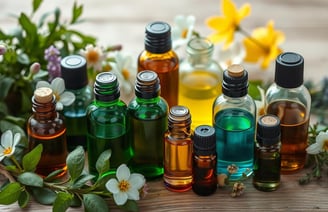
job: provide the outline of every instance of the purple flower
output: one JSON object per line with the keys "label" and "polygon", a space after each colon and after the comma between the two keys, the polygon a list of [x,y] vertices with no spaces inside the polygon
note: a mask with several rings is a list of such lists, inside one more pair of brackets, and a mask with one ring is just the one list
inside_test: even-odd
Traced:
{"label": "purple flower", "polygon": [[54,78],[59,77],[61,77],[61,68],[60,64],[61,60],[60,53],[58,49],[52,45],[47,49],[45,50],[45,54],[44,58],[48,61],[47,68],[47,69],[49,73],[49,82],[51,82]]}

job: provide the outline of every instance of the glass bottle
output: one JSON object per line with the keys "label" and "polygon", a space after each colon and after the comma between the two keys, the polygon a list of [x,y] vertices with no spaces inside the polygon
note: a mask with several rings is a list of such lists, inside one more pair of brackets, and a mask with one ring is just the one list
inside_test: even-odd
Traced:
{"label": "glass bottle", "polygon": [[168,129],[164,136],[164,183],[167,189],[172,191],[181,192],[186,191],[191,189],[192,177],[192,131],[190,127],[191,125],[191,116],[188,108],[183,106],[173,106],[170,110],[168,117]]}
{"label": "glass bottle", "polygon": [[160,95],[160,81],[158,75],[152,71],[145,70],[137,74],[135,85],[135,96],[128,105],[128,113],[131,125],[131,137],[134,154],[131,165],[132,171],[143,174],[147,179],[158,177],[163,175],[163,154],[164,150],[163,137],[167,129],[168,107],[167,103]]}
{"label": "glass bottle", "polygon": [[176,53],[172,49],[171,32],[171,28],[169,24],[162,22],[157,21],[151,23],[146,26],[145,39],[145,49],[139,54],[138,59],[138,72],[145,70],[151,70],[157,73],[161,83],[161,95],[167,102],[170,107],[178,105],[178,94],[179,72],[179,59]]}
{"label": "glass bottle", "polygon": [[54,95],[52,89],[45,87],[40,88],[36,89],[32,98],[32,108],[33,114],[28,120],[27,126],[28,142],[29,152],[39,144],[43,144],[43,149],[40,160],[38,164],[35,172],[41,176],[45,177],[52,172],[60,169],[64,170],[57,175],[57,178],[65,174],[67,169],[66,165],[67,149],[66,132],[66,128],[64,118],[61,114],[56,111],[56,104]]}
{"label": "glass bottle", "polygon": [[193,117],[192,128],[194,130],[196,126],[205,124],[210,126],[212,123],[212,105],[216,97],[220,95],[221,93],[222,76],[223,72],[220,66],[212,58],[214,46],[207,38],[194,38],[187,43],[187,58],[180,64],[179,83],[179,105],[183,105],[188,107]]}
{"label": "glass bottle", "polygon": [[280,139],[280,121],[278,117],[274,115],[268,114],[260,117],[257,123],[256,146],[255,151],[253,175],[253,184],[256,189],[263,191],[274,191],[279,187],[280,183],[280,175],[281,163],[280,148],[281,144]]}
{"label": "glass bottle", "polygon": [[248,95],[248,73],[241,65],[235,64],[228,67],[223,74],[222,93],[215,101],[213,105],[213,125],[216,132],[217,164],[217,174],[228,174],[227,167],[230,165],[234,164],[238,167],[238,171],[231,175],[231,180],[237,180],[245,173],[252,174],[255,138],[256,108],[254,100]]}
{"label": "glass bottle", "polygon": [[94,93],[95,99],[89,106],[87,109],[87,145],[89,168],[90,173],[97,176],[98,174],[96,168],[96,162],[101,153],[108,149],[112,151],[110,159],[110,170],[107,174],[111,174],[115,172],[118,167],[123,163],[128,164],[132,156],[132,149],[128,134],[130,133],[129,129],[129,125],[127,117],[127,106],[123,101],[119,99],[120,95],[119,84],[116,75],[110,72],[102,72],[97,75],[94,85]]}
{"label": "glass bottle", "polygon": [[216,142],[215,129],[208,125],[201,125],[197,126],[194,132],[193,143],[193,179],[192,188],[195,193],[202,196],[207,196],[212,194],[216,191],[217,187],[217,180],[216,169],[217,161],[216,146]]}
{"label": "glass bottle", "polygon": [[311,97],[307,88],[303,84],[304,58],[300,55],[293,52],[286,52],[279,55],[276,60],[275,77],[275,81],[268,89],[266,93],[266,103],[267,107],[266,112],[269,114],[273,114],[278,116],[280,120],[281,130],[281,172],[284,174],[293,173],[303,168],[306,160],[306,152],[310,114],[311,102]]}
{"label": "glass bottle", "polygon": [[75,99],[74,103],[69,106],[65,106],[63,109],[63,114],[65,118],[67,129],[67,139],[68,151],[72,151],[79,145],[83,146],[86,151],[86,134],[87,130],[86,117],[86,108],[89,106],[93,99],[93,93],[91,88],[88,84],[88,77],[87,72],[86,61],[84,57],[77,55],[72,55],[66,57],[61,60],[61,71],[62,77],[65,82],[65,88],[71,92],[75,94],[76,99]]}

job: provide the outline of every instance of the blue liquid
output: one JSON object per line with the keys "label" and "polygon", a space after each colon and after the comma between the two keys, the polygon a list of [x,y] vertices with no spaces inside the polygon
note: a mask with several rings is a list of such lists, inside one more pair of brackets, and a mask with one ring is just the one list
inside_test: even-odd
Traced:
{"label": "blue liquid", "polygon": [[216,131],[216,135],[217,163],[217,174],[221,174],[223,173],[228,174],[227,167],[232,164],[235,164],[239,168],[237,172],[231,175],[230,180],[237,180],[241,177],[243,173],[251,174],[253,168],[254,154],[255,124],[255,120],[254,116],[250,113],[244,110],[236,109],[226,109],[219,112],[215,115],[215,121],[214,126]]}

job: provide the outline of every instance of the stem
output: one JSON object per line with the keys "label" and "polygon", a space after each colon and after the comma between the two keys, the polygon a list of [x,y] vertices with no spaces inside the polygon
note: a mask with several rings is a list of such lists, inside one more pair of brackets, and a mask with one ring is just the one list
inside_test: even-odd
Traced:
{"label": "stem", "polygon": [[265,51],[268,51],[268,49],[260,42],[251,36],[249,33],[239,26],[238,26],[236,31],[238,31],[251,41],[257,45]]}
{"label": "stem", "polygon": [[23,172],[23,169],[22,168],[14,156],[13,154],[11,157],[10,155],[10,158],[18,168],[20,172]]}
{"label": "stem", "polygon": [[1,163],[0,165],[0,173],[6,177],[11,183],[14,182],[16,182],[15,178],[10,174],[11,173],[7,171],[5,167],[5,165],[4,167]]}

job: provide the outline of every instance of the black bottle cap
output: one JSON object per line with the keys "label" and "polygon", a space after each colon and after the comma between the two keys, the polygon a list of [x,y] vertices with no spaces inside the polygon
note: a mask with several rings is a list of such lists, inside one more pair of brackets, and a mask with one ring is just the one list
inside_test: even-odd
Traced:
{"label": "black bottle cap", "polygon": [[96,80],[94,84],[94,90],[95,98],[98,100],[107,102],[115,100],[119,98],[120,96],[119,84],[116,75],[110,72],[101,72],[103,73],[99,73],[96,77]]}
{"label": "black bottle cap", "polygon": [[87,67],[86,61],[84,57],[77,55],[71,55],[66,57],[61,60],[61,70],[62,78],[64,79],[65,83],[65,88],[74,90],[76,89],[80,89],[87,85],[88,84]]}
{"label": "black bottle cap", "polygon": [[276,60],[275,76],[275,80],[276,84],[284,88],[295,88],[301,86],[303,83],[304,61],[303,57],[300,55],[296,53],[292,52],[287,52],[279,55]]}
{"label": "black bottle cap", "polygon": [[199,125],[201,126],[197,126],[194,132],[193,143],[193,149],[195,154],[198,155],[204,155],[202,156],[214,154],[216,153],[216,140],[215,129],[212,127],[208,125]]}
{"label": "black bottle cap", "polygon": [[223,94],[224,94],[230,97],[240,97],[245,96],[248,92],[248,74],[246,70],[241,65],[237,64],[233,64],[227,68],[228,69],[224,71],[223,76],[222,90]]}
{"label": "black bottle cap", "polygon": [[257,125],[257,133],[256,138],[257,142],[261,145],[268,146],[276,144],[281,141],[280,140],[280,133],[281,135],[280,126],[280,119],[275,115],[269,114],[261,116],[258,120]]}
{"label": "black bottle cap", "polygon": [[145,70],[140,72],[137,74],[135,85],[135,95],[138,97],[146,99],[150,99],[159,96],[160,92],[160,80],[156,72],[149,70]]}
{"label": "black bottle cap", "polygon": [[152,53],[160,54],[163,53],[167,52],[172,49],[171,33],[171,29],[170,25],[164,22],[157,21],[151,23],[146,26],[145,47],[146,50]]}

